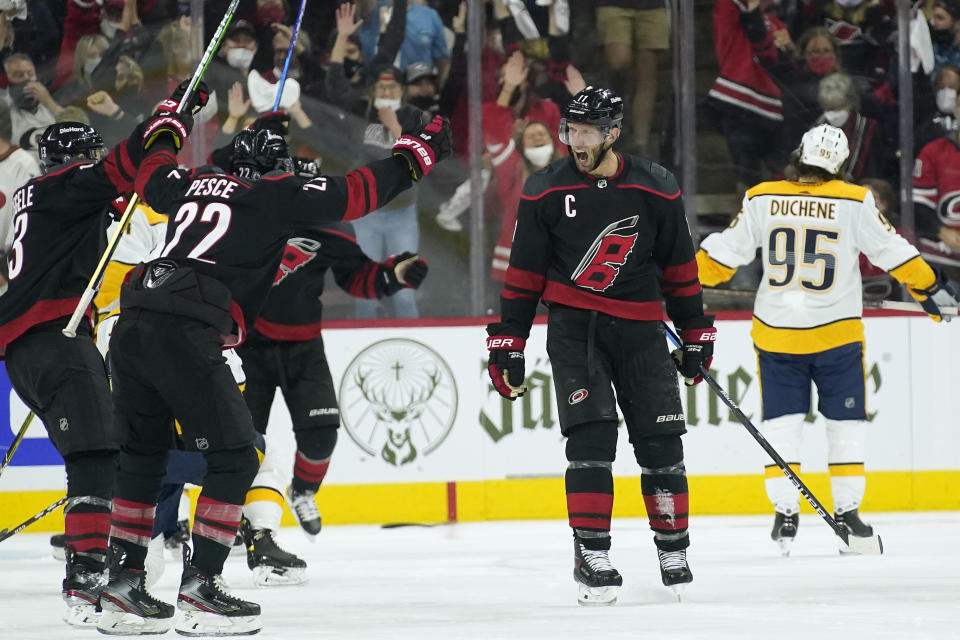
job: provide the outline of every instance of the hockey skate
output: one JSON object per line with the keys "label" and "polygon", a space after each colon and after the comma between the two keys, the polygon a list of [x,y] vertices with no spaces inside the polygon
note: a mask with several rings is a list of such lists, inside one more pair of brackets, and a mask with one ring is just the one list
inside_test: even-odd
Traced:
{"label": "hockey skate", "polygon": [[[866,538],[872,537],[874,533],[872,526],[863,522],[860,518],[858,509],[854,509],[843,513],[837,513],[833,516],[837,523],[845,527],[848,531],[851,537]],[[843,544],[840,544],[840,554],[854,554],[857,552],[848,550]]]}
{"label": "hockey skate", "polygon": [[201,573],[199,569],[190,563],[190,547],[184,543],[183,548],[184,568],[176,607],[185,615],[176,622],[176,633],[187,636],[218,636],[251,635],[258,633],[262,627],[260,620],[260,605],[245,601],[228,593],[221,576]]}
{"label": "hockey skate", "polygon": [[84,628],[91,628],[96,626],[100,616],[98,601],[101,592],[106,582],[105,569],[102,564],[90,558],[83,556],[77,556],[73,550],[65,547],[65,555],[67,559],[66,576],[62,584],[62,597],[68,608],[63,618],[68,625]]}
{"label": "hockey skate", "polygon": [[315,541],[315,536],[321,531],[321,517],[315,499],[315,494],[308,492],[294,492],[291,486],[287,492],[288,503],[298,522],[311,541]]}
{"label": "hockey skate", "polygon": [[149,635],[165,633],[173,625],[174,607],[156,598],[148,592],[145,584],[146,572],[141,569],[123,567],[123,551],[112,545],[111,550],[110,579],[100,595],[100,607],[102,611],[97,627],[100,632],[109,635]]}
{"label": "hockey skate", "polygon": [[578,603],[583,606],[601,606],[614,604],[617,600],[619,590],[622,585],[622,577],[610,562],[608,550],[590,550],[585,548],[580,539],[574,536],[574,567],[573,576],[578,585]]}
{"label": "hockey skate", "polygon": [[248,566],[253,572],[254,584],[259,587],[303,584],[306,580],[306,562],[299,557],[280,548],[274,539],[274,532],[269,529],[253,529],[248,519],[242,518],[238,531],[243,538],[246,548]]}
{"label": "hockey skate", "polygon": [[679,600],[685,588],[685,585],[693,581],[693,577],[686,556],[686,549],[674,551],[666,551],[657,549],[662,581],[664,585],[672,589]]}
{"label": "hockey skate", "polygon": [[771,533],[771,539],[778,543],[782,556],[789,556],[792,545],[797,533],[799,518],[799,514],[786,515],[778,511],[775,514],[775,521]]}

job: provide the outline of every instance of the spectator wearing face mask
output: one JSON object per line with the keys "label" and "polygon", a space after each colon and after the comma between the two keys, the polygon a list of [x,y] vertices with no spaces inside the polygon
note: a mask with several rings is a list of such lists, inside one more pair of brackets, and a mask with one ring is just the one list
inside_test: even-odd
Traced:
{"label": "spectator wearing face mask", "polygon": [[[365,57],[357,31],[363,22],[357,19],[357,5],[347,1],[336,8],[336,34],[330,54],[325,84],[327,100],[350,113],[362,116],[366,114],[368,107],[369,76]],[[370,67],[376,69],[388,65],[396,56],[403,41],[407,14],[405,10],[407,0],[396,0],[395,9],[377,44],[377,51]]]}
{"label": "spectator wearing face mask", "polygon": [[944,66],[960,67],[960,0],[937,0],[931,12],[929,21],[930,33],[934,53],[935,69],[938,70]]}
{"label": "spectator wearing face mask", "polygon": [[438,76],[437,70],[422,62],[416,62],[409,66],[405,71],[406,98],[407,102],[432,116],[437,115],[439,111]]}
{"label": "spectator wearing face mask", "polygon": [[53,99],[48,89],[37,78],[36,69],[31,59],[26,54],[16,53],[5,58],[3,65],[10,84],[1,96],[10,107],[12,141],[19,143],[23,135],[30,130],[44,128],[55,122],[63,107]]}
{"label": "spectator wearing face mask", "polygon": [[837,42],[845,71],[851,75],[877,82],[882,78],[896,54],[891,37],[896,28],[896,0],[834,0],[820,3],[819,23],[826,27]]}
{"label": "spectator wearing face mask", "polygon": [[877,121],[860,113],[860,94],[851,76],[841,73],[833,73],[823,77],[818,86],[818,101],[824,113],[816,123],[824,123],[842,129],[848,140],[849,154],[846,165],[846,171],[856,181],[869,177],[879,177],[883,161],[884,150],[882,144],[882,139]]}
{"label": "spectator wearing face mask", "polygon": [[217,115],[224,134],[232,134],[246,126],[256,116],[250,106],[250,97],[246,87],[248,74],[258,47],[255,30],[250,22],[242,19],[233,23],[224,35],[223,41],[215,57],[210,63],[205,76],[206,81],[216,99]]}
{"label": "spectator wearing face mask", "polygon": [[958,91],[960,91],[960,68],[948,65],[941,67],[933,76],[932,81],[933,101],[928,99],[921,102],[916,95],[914,105],[917,121],[914,144],[915,148],[920,149],[933,140],[957,128],[960,115],[960,102],[958,102]]}
{"label": "spectator wearing face mask", "polygon": [[63,105],[82,104],[86,97],[96,90],[105,88],[107,79],[107,73],[106,65],[101,66],[105,53],[109,46],[108,38],[100,34],[90,34],[80,37],[74,55],[74,62],[72,75],[68,82],[60,87],[56,93],[57,101]]}
{"label": "spectator wearing face mask", "polygon": [[786,152],[798,146],[803,135],[822,114],[818,93],[820,80],[832,72],[844,72],[839,57],[839,46],[827,28],[818,26],[806,29],[795,42],[779,49],[775,58],[758,57],[759,61],[781,89],[784,123],[778,141]]}
{"label": "spectator wearing face mask", "polygon": [[[357,152],[364,157],[387,157],[401,133],[415,130],[430,120],[425,113],[404,101],[402,72],[389,66],[379,70],[374,84],[371,88],[366,125],[362,133],[362,147]],[[406,251],[417,252],[419,244],[419,228],[417,207],[418,183],[414,187],[394,198],[390,203],[359,220],[353,221],[358,245],[373,260],[381,261],[392,255]],[[362,319],[376,318],[384,313],[386,304],[392,306],[392,318],[416,318],[419,314],[415,289],[405,289],[392,296],[389,300],[359,299],[354,300],[355,317]]]}
{"label": "spectator wearing face mask", "polygon": [[80,0],[66,0],[66,12],[63,23],[63,33],[55,76],[51,84],[51,89],[57,89],[72,77],[74,62],[74,53],[81,37],[85,35],[100,34],[111,40],[118,34],[122,36],[140,21],[140,17],[147,13],[156,14],[156,18],[165,18],[166,15],[158,0],[104,0],[100,1]]}

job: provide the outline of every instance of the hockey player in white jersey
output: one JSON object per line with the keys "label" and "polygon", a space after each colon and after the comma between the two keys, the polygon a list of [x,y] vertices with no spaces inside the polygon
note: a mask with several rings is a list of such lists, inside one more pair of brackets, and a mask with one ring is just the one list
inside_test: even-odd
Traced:
{"label": "hockey player in white jersey", "polygon": [[[697,256],[701,283],[710,287],[730,279],[738,268],[754,260],[758,246],[762,251],[763,274],[755,301],[752,336],[758,358],[762,407],[761,432],[795,471],[799,471],[802,430],[810,403],[811,382],[816,385],[819,398],[818,409],[827,422],[828,458],[835,518],[855,536],[872,536],[872,528],[860,519],[859,510],[865,491],[864,459],[866,446],[864,340],[859,252],[900,281],[934,321],[941,321],[939,307],[957,306],[956,295],[879,212],[870,190],[841,180],[849,151],[844,131],[826,124],[807,130],[791,160],[798,172],[797,180],[760,183],[746,192],[741,210],[725,230],[706,237]],[[766,466],[766,491],[776,511],[772,536],[786,556],[798,529],[799,494],[789,479],[773,464]]]}

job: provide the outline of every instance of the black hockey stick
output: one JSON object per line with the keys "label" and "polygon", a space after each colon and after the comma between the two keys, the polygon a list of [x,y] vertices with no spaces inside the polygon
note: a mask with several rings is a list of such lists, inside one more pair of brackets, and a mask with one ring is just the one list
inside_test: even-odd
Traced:
{"label": "black hockey stick", "polygon": [[28,415],[6,453],[0,466],[0,475],[8,465],[13,455],[23,438],[30,424],[35,416],[34,412],[30,411]]}
{"label": "black hockey stick", "polygon": [[[76,331],[87,309],[98,292],[106,267],[113,255],[139,201],[139,195],[134,192],[98,264],[67,325],[62,331],[63,335],[70,338],[76,337]],[[176,113],[181,113],[203,76],[227,29],[235,13],[240,0],[232,0],[222,20],[207,47],[182,98],[176,109]]]}
{"label": "black hockey stick", "polygon": [[0,530],[0,542],[18,533],[30,525],[46,516],[60,507],[69,500],[64,496],[54,503],[11,530],[6,529]]}
{"label": "black hockey stick", "polygon": [[[850,536],[848,529],[829,515],[821,503],[763,436],[725,391],[701,364],[700,374],[714,392],[724,402],[750,434],[768,454],[814,509],[824,520],[841,540],[848,551],[860,554],[878,555],[883,553],[882,540],[878,534],[867,537]],[[680,339],[666,323],[662,323],[669,338],[678,349],[682,346]]]}

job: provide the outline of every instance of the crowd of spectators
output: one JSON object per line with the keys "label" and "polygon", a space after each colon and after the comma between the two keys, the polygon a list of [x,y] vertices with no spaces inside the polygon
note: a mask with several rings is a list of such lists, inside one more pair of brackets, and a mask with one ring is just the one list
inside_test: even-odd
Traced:
{"label": "crowd of spectators", "polygon": [[[375,260],[403,251],[421,251],[444,269],[432,271],[441,282],[391,299],[387,309],[374,302],[341,304],[342,314],[352,317],[446,315],[467,313],[468,234],[463,215],[469,208],[469,118],[467,94],[467,3],[460,0],[316,0],[308,2],[280,104],[291,116],[290,143],[296,154],[320,161],[324,170],[341,173],[386,154],[399,134],[438,113],[452,120],[456,157],[422,185],[356,225],[359,244]],[[718,76],[702,97],[703,112],[726,144],[739,191],[764,179],[782,176],[804,130],[821,121],[843,128],[851,143],[850,174],[855,181],[879,180],[895,194],[899,188],[896,5],[895,0],[717,0],[695,3],[698,11],[711,10]],[[670,60],[676,44],[675,3],[664,0],[485,0],[481,83],[485,228],[491,302],[503,280],[523,179],[568,151],[556,136],[562,106],[586,84],[609,85],[624,97],[627,109],[618,149],[671,163],[668,147],[673,115]],[[34,153],[38,135],[55,120],[84,120],[101,131],[108,145],[115,143],[196,67],[199,54],[220,21],[229,0],[0,0],[0,168],[6,168],[12,148]],[[960,185],[945,184],[951,152],[958,154],[957,130],[960,81],[960,0],[922,0],[915,5],[924,28],[910,34],[920,63],[914,71],[918,229],[929,245],[947,256],[960,249],[960,214],[941,200]],[[181,156],[186,163],[229,141],[233,134],[272,108],[299,4],[294,0],[241,0],[238,12],[205,76],[213,94]],[[193,6],[203,6],[203,33],[196,39]]]}

